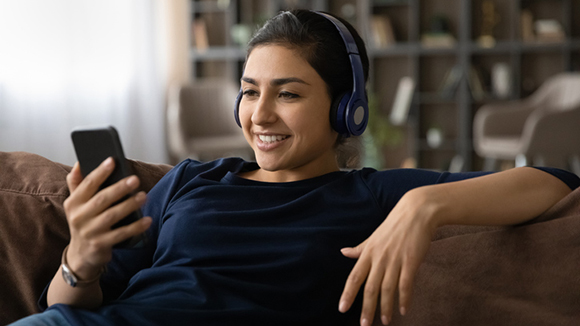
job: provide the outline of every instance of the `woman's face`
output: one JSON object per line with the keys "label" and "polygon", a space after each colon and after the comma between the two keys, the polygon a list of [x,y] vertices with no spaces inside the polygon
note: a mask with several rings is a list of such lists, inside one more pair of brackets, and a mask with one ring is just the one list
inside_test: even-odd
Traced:
{"label": "woman's face", "polygon": [[242,82],[243,97],[240,104],[239,115],[245,137],[254,150],[257,162],[261,169],[256,171],[254,178],[263,181],[280,182],[301,180],[338,170],[334,148],[338,134],[331,127],[329,117],[331,101],[324,81],[305,59],[301,57],[297,51],[278,45],[263,45],[253,49],[247,60]]}

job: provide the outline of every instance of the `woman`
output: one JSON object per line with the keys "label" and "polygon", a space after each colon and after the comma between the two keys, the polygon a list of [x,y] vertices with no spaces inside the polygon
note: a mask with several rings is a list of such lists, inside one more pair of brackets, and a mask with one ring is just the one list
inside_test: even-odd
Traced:
{"label": "woman", "polygon": [[[301,323],[328,325],[348,324],[360,318],[361,325],[370,325],[378,308],[383,324],[390,322],[397,294],[400,314],[405,314],[410,306],[413,277],[428,248],[432,234],[438,226],[446,224],[476,224],[499,225],[520,223],[539,215],[580,184],[580,180],[574,175],[555,169],[520,168],[495,174],[475,173],[452,174],[418,170],[394,170],[378,172],[372,169],[345,172],[340,170],[335,157],[344,137],[336,131],[336,106],[343,94],[353,88],[353,74],[343,39],[331,21],[317,13],[300,10],[280,14],[269,21],[250,41],[236,115],[245,136],[255,153],[256,163],[232,158],[203,163],[187,160],[179,164],[153,188],[145,204],[145,194],[141,193],[113,207],[108,207],[138,186],[139,180],[133,176],[100,192],[98,187],[112,171],[113,163],[109,159],[83,180],[77,164],[66,179],[72,195],[64,202],[72,240],[62,258],[80,283],[73,288],[61,277],[61,270],[55,275],[41,304],[51,307],[46,312],[20,321],[15,325],[29,325],[35,320],[54,320],[55,325],[232,325],[295,325]],[[146,231],[150,241],[144,249],[112,249],[114,244]],[[110,231],[110,226],[144,203],[144,213],[149,216],[128,226]],[[368,61],[362,40],[351,26],[344,22],[355,39],[361,59],[365,80],[368,73]],[[355,298],[366,281],[360,298]]]}

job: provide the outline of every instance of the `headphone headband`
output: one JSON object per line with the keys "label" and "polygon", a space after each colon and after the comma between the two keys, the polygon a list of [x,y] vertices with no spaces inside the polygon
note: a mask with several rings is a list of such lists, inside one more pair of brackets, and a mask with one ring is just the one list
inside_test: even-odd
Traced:
{"label": "headphone headband", "polygon": [[352,35],[349,31],[347,27],[340,21],[334,17],[326,13],[322,12],[312,11],[313,12],[324,17],[330,21],[337,29],[347,49],[348,54],[355,54],[359,55],[358,48],[354,39]]}

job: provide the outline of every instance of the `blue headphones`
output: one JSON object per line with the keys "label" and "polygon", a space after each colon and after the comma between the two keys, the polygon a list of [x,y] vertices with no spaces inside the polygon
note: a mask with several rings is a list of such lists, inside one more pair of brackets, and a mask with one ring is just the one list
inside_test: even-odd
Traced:
{"label": "blue headphones", "polygon": [[[357,136],[362,134],[367,126],[369,113],[365,90],[365,83],[364,74],[359,52],[353,37],[346,26],[336,18],[325,13],[312,11],[315,13],[324,17],[334,24],[341,36],[345,44],[348,53],[353,75],[353,87],[351,91],[344,94],[333,100],[330,117],[332,127],[336,131],[344,136],[348,137],[352,135]],[[242,89],[236,97],[234,113],[237,124],[241,127],[241,123],[239,119],[239,106],[244,93]]]}

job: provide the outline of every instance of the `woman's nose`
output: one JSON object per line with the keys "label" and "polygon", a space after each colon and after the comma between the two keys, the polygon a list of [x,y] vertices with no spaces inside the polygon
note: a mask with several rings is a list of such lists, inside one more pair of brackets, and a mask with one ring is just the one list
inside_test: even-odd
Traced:
{"label": "woman's nose", "polygon": [[258,125],[272,124],[277,120],[277,116],[275,112],[275,101],[272,100],[265,96],[262,96],[256,103],[251,119],[253,124]]}

